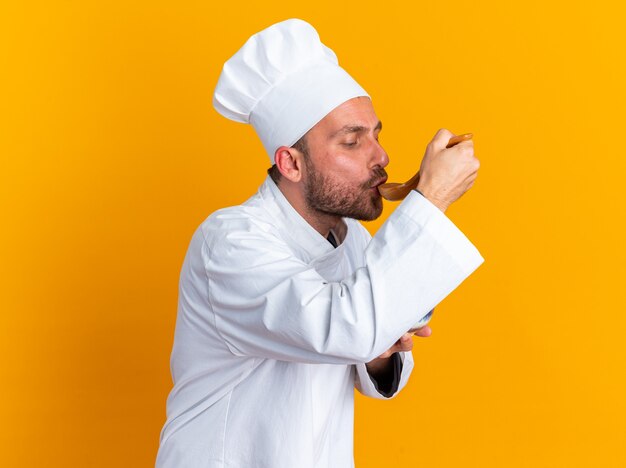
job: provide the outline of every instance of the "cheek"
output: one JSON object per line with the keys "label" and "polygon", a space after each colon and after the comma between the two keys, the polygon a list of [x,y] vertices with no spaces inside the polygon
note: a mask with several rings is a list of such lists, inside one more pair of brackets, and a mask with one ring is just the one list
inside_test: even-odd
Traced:
{"label": "cheek", "polygon": [[352,184],[362,182],[370,177],[370,174],[366,164],[362,162],[362,159],[357,152],[346,154],[341,153],[333,155],[329,155],[329,158],[326,162],[329,173],[330,173]]}

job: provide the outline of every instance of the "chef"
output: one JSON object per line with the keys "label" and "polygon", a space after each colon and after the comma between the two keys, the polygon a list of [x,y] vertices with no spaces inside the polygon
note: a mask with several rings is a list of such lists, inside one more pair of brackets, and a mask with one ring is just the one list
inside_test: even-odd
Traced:
{"label": "chef", "polygon": [[[315,29],[303,20],[292,19],[275,24],[251,37],[225,64],[214,93],[213,105],[224,117],[253,125],[273,165],[257,193],[241,205],[217,210],[202,223],[192,237],[181,271],[178,310],[171,364],[174,385],[167,399],[167,420],[161,432],[156,464],[160,468],[353,468],[353,388],[365,395],[382,399],[393,398],[405,385],[413,366],[410,330],[484,261],[479,252],[444,213],[448,206],[472,186],[478,169],[471,140],[446,150],[451,132],[441,129],[429,144],[422,162],[420,185],[395,210],[373,238],[357,220],[373,220],[382,213],[382,200],[376,188],[386,180],[388,157],[377,140],[382,127],[367,92],[340,66],[334,53],[322,44]],[[416,334],[427,337],[431,330],[424,326]]]}

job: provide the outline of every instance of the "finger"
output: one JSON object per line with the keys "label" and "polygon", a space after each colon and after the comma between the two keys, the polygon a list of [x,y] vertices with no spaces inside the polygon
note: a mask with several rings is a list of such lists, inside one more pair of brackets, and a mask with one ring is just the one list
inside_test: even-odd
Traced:
{"label": "finger", "polygon": [[441,150],[445,149],[449,141],[455,134],[444,128],[439,129],[431,141],[430,146],[437,152]]}
{"label": "finger", "polygon": [[405,333],[401,338],[399,341],[399,345],[400,351],[410,351],[413,347],[413,345],[412,334],[408,333]]}
{"label": "finger", "polygon": [[400,345],[395,345],[382,355],[378,357],[382,358],[387,358],[398,352],[407,352],[412,350],[413,348],[413,344],[412,340],[407,343],[404,343]]}
{"label": "finger", "polygon": [[406,333],[398,340],[394,344],[391,348],[390,348],[382,355],[379,357],[388,357],[397,352],[404,352],[412,350],[413,346],[412,336],[410,333]]}
{"label": "finger", "polygon": [[426,326],[420,328],[415,331],[415,335],[418,336],[423,337],[427,337],[431,336],[432,332],[431,328],[427,325],[424,325]]}
{"label": "finger", "polygon": [[453,148],[457,151],[465,151],[470,152],[473,156],[474,152],[474,142],[471,140],[466,140],[468,141],[463,141],[451,147],[445,149],[449,149]]}
{"label": "finger", "polygon": [[406,342],[403,342],[399,348],[396,352],[407,352],[412,350],[414,345],[412,339],[410,339]]}
{"label": "finger", "polygon": [[458,156],[468,161],[475,158],[474,153],[474,145],[472,141],[469,141],[461,142],[454,146],[446,149],[446,151],[452,152],[456,152]]}

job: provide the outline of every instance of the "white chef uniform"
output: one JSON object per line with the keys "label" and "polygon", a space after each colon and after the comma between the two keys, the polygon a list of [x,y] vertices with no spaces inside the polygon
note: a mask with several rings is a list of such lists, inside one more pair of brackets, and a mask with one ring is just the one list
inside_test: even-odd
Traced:
{"label": "white chef uniform", "polygon": [[[160,468],[353,468],[353,410],[354,386],[367,396],[382,398],[364,365],[390,348],[399,337],[440,302],[483,262],[482,256],[458,228],[433,204],[414,191],[400,204],[372,239],[358,221],[344,218],[348,230],[336,249],[299,215],[268,176],[256,195],[242,205],[219,210],[208,217],[194,234],[181,271],[178,314],[171,363],[174,386],[167,400],[167,421],[162,431],[156,466]],[[404,387],[413,365],[411,353],[401,353],[403,364],[397,392]]]}

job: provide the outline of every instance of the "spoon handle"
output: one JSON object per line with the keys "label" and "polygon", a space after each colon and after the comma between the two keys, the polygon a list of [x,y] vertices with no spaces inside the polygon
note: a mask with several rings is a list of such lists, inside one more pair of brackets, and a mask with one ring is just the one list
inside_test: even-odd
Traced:
{"label": "spoon handle", "polygon": [[473,137],[473,133],[465,133],[467,134],[458,135],[451,138],[445,148],[449,148],[463,141],[469,140]]}

